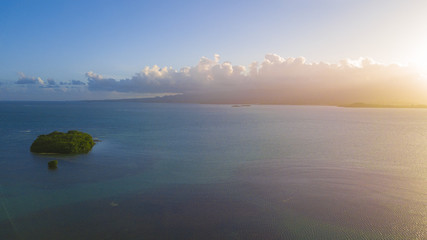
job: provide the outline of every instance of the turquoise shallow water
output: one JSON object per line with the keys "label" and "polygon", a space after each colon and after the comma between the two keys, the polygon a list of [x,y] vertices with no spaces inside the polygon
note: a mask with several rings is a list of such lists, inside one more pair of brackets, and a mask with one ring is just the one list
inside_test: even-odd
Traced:
{"label": "turquoise shallow water", "polygon": [[[2,102],[0,109],[0,239],[426,239],[427,231],[427,109],[355,109],[330,107],[290,106],[254,106],[237,108],[225,105],[146,104],[134,102]],[[29,152],[29,146],[38,135],[56,130],[66,131],[72,129],[82,130],[101,140],[88,155],[38,155]],[[47,169],[47,161],[58,158],[59,166],[54,172]]]}

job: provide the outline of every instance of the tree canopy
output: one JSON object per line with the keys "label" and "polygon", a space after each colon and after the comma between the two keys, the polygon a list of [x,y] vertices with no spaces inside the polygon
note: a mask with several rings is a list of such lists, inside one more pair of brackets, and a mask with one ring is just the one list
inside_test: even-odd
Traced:
{"label": "tree canopy", "polygon": [[32,144],[30,148],[30,152],[41,153],[58,153],[62,154],[83,153],[88,153],[96,143],[93,140],[92,136],[87,133],[82,132],[74,130],[71,130],[66,133],[55,131],[51,133],[46,135],[42,135],[38,136],[36,140]]}

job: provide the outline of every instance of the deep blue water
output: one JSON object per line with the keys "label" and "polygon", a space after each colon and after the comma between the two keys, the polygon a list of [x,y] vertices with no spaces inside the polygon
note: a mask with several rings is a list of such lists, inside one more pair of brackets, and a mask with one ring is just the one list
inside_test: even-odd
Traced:
{"label": "deep blue water", "polygon": [[[151,104],[132,102],[1,102],[0,108],[0,239],[426,239],[427,232],[427,109],[356,109],[332,107],[293,106],[254,106],[234,108],[229,105]],[[56,130],[65,131],[74,129],[84,131],[101,140],[88,155],[43,155],[29,153],[29,147],[36,136]],[[47,162],[54,159],[59,161],[58,170],[48,170]]]}

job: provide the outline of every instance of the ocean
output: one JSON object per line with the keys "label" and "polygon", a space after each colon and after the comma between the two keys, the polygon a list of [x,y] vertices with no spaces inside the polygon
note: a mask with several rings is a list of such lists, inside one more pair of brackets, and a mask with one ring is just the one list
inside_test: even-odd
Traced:
{"label": "ocean", "polygon": [[[309,106],[281,106],[259,105],[236,107],[228,105],[166,104],[112,101],[88,102],[0,102],[0,239],[427,239],[427,109],[380,109]],[[38,135],[56,131],[78,130],[86,132],[100,140],[88,154],[72,155],[59,155],[33,154],[28,149]],[[46,163],[51,160],[58,160],[58,169],[49,171]]]}

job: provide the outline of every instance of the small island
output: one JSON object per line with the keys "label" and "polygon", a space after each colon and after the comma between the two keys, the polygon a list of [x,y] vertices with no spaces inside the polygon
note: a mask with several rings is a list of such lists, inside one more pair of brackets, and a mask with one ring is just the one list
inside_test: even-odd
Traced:
{"label": "small island", "polygon": [[91,150],[95,143],[91,135],[87,133],[82,132],[74,130],[71,130],[66,133],[55,131],[51,133],[46,135],[42,135],[38,136],[36,140],[32,144],[29,151],[36,153],[45,153],[68,154],[87,153]]}
{"label": "small island", "polygon": [[53,170],[56,169],[57,169],[58,161],[56,160],[51,160],[53,161],[49,161],[48,164],[48,168]]}
{"label": "small island", "polygon": [[232,105],[232,107],[249,107],[252,105],[248,104],[239,104],[235,105]]}

